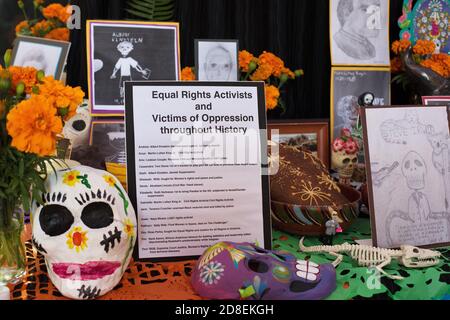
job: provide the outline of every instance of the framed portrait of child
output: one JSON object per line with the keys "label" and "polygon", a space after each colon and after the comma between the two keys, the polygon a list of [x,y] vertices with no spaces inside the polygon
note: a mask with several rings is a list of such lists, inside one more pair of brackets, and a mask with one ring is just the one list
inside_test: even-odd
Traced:
{"label": "framed portrait of child", "polygon": [[124,116],[125,97],[124,85],[126,81],[179,80],[180,76],[179,41],[179,23],[174,23],[89,20],[87,24],[87,51],[89,94],[91,105],[91,113],[96,116]]}

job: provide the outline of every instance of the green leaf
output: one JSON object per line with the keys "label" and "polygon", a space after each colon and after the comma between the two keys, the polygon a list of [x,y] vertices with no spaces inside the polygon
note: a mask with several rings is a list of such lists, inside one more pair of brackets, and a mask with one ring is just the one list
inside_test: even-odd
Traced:
{"label": "green leaf", "polygon": [[128,13],[131,19],[145,20],[152,21],[170,21],[173,17],[175,5],[174,4],[174,0],[126,0],[127,6],[126,10]]}

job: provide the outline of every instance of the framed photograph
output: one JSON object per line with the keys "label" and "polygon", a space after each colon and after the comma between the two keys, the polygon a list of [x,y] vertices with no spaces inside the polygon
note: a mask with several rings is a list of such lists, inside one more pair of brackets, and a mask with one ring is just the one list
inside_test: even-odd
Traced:
{"label": "framed photograph", "polygon": [[12,55],[11,65],[26,67],[33,67],[39,70],[43,70],[47,76],[52,76],[59,81],[62,77],[71,44],[70,42],[60,41],[34,37],[20,36],[15,39]]}
{"label": "framed photograph", "polygon": [[173,23],[116,21],[100,21],[92,20],[87,22],[87,50],[89,94],[91,102],[91,113],[96,116],[124,116],[124,101],[125,97],[124,82],[129,81],[162,80],[180,80],[179,23]]}
{"label": "framed photograph", "polygon": [[[331,144],[335,137],[339,137],[342,129],[349,129],[353,135],[359,139],[362,146],[362,129],[360,121],[358,100],[361,95],[367,92],[373,93],[374,97],[373,103],[375,106],[390,105],[390,90],[391,74],[389,68],[371,68],[349,67],[334,67],[331,71],[331,99],[330,103],[331,107],[330,113],[331,117]],[[364,162],[362,157],[361,161]]]}
{"label": "framed photograph", "polygon": [[125,125],[124,120],[96,120],[92,121],[90,135],[90,145],[98,146],[104,159],[105,163],[115,163],[126,164],[126,153],[125,140],[126,142]]}
{"label": "framed photograph", "polygon": [[394,106],[392,107],[365,107],[362,114],[365,140],[366,166],[368,177],[369,201],[373,241],[376,246],[394,248],[404,245],[439,247],[450,245],[450,160],[449,113],[446,106],[431,106],[426,108],[418,106]]}
{"label": "framed photograph", "polygon": [[351,65],[390,66],[389,14],[390,0],[330,0],[330,44],[332,65]]}
{"label": "framed photograph", "polygon": [[423,96],[422,99],[422,103],[426,106],[446,106],[450,108],[450,96]]}
{"label": "framed photograph", "polygon": [[195,54],[197,75],[198,81],[239,81],[239,64],[238,60],[239,54],[239,44],[238,40],[207,40],[195,39]]}
{"label": "framed photograph", "polygon": [[329,126],[329,122],[322,120],[315,120],[305,121],[301,120],[295,121],[289,120],[291,121],[269,121],[268,126],[268,135],[269,139],[277,143],[284,143],[295,146],[301,147],[310,151],[314,154],[328,167],[330,162]]}

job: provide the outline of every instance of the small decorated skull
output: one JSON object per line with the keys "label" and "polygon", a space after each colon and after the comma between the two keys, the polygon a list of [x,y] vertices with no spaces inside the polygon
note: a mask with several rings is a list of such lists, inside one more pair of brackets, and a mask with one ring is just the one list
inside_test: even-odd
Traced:
{"label": "small decorated skull", "polygon": [[77,112],[70,120],[66,122],[64,126],[63,133],[64,137],[71,140],[72,148],[75,148],[79,146],[88,144],[90,127],[92,119],[88,107],[88,103],[86,102],[78,107]]}
{"label": "small decorated skull", "polygon": [[339,174],[339,178],[341,183],[345,183],[347,179],[350,180],[353,174],[355,169],[358,162],[357,153],[348,153],[344,150],[339,151],[332,151],[332,162],[333,168],[335,168]]}
{"label": "small decorated skull", "polygon": [[47,193],[41,195],[43,204],[35,203],[33,207],[32,226],[34,246],[45,258],[49,276],[55,286],[64,296],[75,299],[92,299],[105,294],[114,288],[120,280],[130,261],[136,240],[136,219],[134,210],[126,193],[118,180],[107,172],[83,166],[80,166],[50,174],[46,181],[46,187]]}
{"label": "small decorated skull", "polygon": [[202,297],[214,299],[227,299],[238,300],[242,299],[255,300],[312,300],[325,298],[336,289],[336,275],[334,267],[330,264],[319,265],[310,261],[298,260],[291,254],[266,250],[249,243],[243,243],[221,242],[209,248],[200,258],[193,272],[192,279],[193,288]]}

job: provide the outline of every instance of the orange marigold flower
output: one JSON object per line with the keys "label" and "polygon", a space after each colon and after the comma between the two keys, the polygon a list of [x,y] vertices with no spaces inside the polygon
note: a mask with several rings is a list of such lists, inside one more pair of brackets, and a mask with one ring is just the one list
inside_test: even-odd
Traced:
{"label": "orange marigold flower", "polygon": [[283,60],[282,60],[278,57],[272,53],[264,51],[259,57],[259,63],[262,65],[269,64],[272,68],[272,74],[277,77],[279,77],[283,69],[285,68]]}
{"label": "orange marigold flower", "polygon": [[400,57],[396,57],[391,60],[391,72],[396,74],[402,72],[402,65],[403,67]]}
{"label": "orange marigold flower", "polygon": [[8,69],[11,74],[12,78],[12,88],[14,91],[16,87],[19,82],[23,82],[25,86],[25,91],[28,95],[32,92],[33,87],[35,87],[37,83],[37,79],[36,77],[37,71],[35,68],[31,67],[26,67],[12,66],[8,68]]}
{"label": "orange marigold flower", "polygon": [[71,7],[70,5],[66,6],[62,6],[62,5],[57,3],[53,3],[44,8],[43,7],[42,13],[46,19],[57,19],[64,23],[66,23],[70,17],[72,12]]}
{"label": "orange marigold flower", "polygon": [[45,20],[42,20],[31,27],[32,34],[35,36],[39,37],[43,37],[54,28],[53,24],[49,21]]}
{"label": "orange marigold flower", "polygon": [[405,51],[411,46],[411,42],[409,40],[405,40],[403,38],[402,40],[398,40],[393,42],[392,47],[392,51],[396,54],[400,54]]}
{"label": "orange marigold flower", "polygon": [[42,156],[48,156],[54,154],[56,145],[56,136],[62,132],[63,125],[60,117],[56,116],[56,110],[45,97],[35,95],[28,99],[21,102],[8,113],[7,120],[7,130],[12,139],[11,145],[20,151],[28,153],[33,153]]}
{"label": "orange marigold flower", "polygon": [[280,92],[277,87],[269,85],[266,85],[265,88],[266,108],[267,110],[271,110],[277,107],[280,95]]}
{"label": "orange marigold flower", "polygon": [[30,29],[30,27],[27,20],[25,20],[21,22],[15,27],[15,30],[16,34],[20,34],[24,29]]}
{"label": "orange marigold flower", "polygon": [[47,34],[46,33],[45,38],[50,39],[64,41],[69,41],[70,36],[70,32],[68,28],[57,28],[55,29],[54,29]]}
{"label": "orange marigold flower", "polygon": [[65,86],[61,81],[55,80],[52,76],[44,78],[43,83],[38,85],[39,91],[39,95],[44,97],[56,108],[61,108],[63,109],[68,108],[68,113],[65,115],[63,120],[66,121],[76,114],[77,109],[79,105],[83,102],[84,94],[80,87],[73,88],[69,86]]}
{"label": "orange marigold flower", "polygon": [[254,81],[264,81],[268,79],[273,73],[273,68],[271,65],[267,64],[260,64],[258,68],[250,77],[251,80]]}
{"label": "orange marigold flower", "polygon": [[434,42],[425,40],[418,40],[414,46],[413,48],[413,52],[416,54],[421,55],[427,55],[432,54],[435,52],[436,48],[436,46]]}
{"label": "orange marigold flower", "polygon": [[432,70],[442,76],[446,78],[450,78],[450,57],[446,54],[433,54],[430,59],[425,60],[421,62],[421,65]]}
{"label": "orange marigold flower", "polygon": [[182,69],[181,74],[181,80],[184,81],[191,81],[196,80],[196,77],[194,71],[192,67],[186,67]]}
{"label": "orange marigold flower", "polygon": [[281,70],[281,74],[285,74],[288,75],[289,78],[294,79],[295,79],[295,73],[288,68],[284,68]]}
{"label": "orange marigold flower", "polygon": [[244,72],[248,72],[249,70],[249,65],[252,61],[257,62],[257,60],[252,54],[245,50],[243,50],[239,52],[239,63],[240,69]]}

